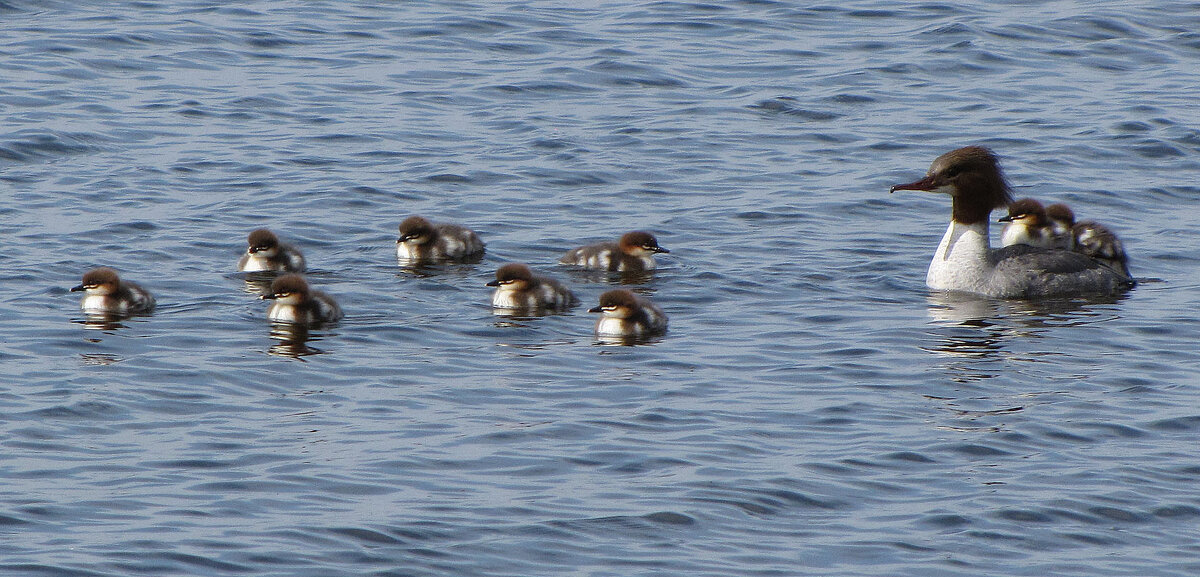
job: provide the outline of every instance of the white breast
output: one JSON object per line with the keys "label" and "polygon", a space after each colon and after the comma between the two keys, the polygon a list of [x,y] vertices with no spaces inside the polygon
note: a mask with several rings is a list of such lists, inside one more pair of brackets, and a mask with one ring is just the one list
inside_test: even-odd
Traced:
{"label": "white breast", "polygon": [[81,302],[81,309],[86,312],[95,313],[123,313],[127,308],[123,302],[111,298],[105,295],[85,295]]}
{"label": "white breast", "polygon": [[640,332],[635,324],[626,322],[625,319],[607,317],[603,317],[597,321],[595,330],[596,334],[602,336],[637,336]]}
{"label": "white breast", "polygon": [[265,259],[261,258],[256,254],[247,254],[239,270],[245,272],[259,272],[273,270],[269,262]]}
{"label": "white breast", "polygon": [[397,243],[397,255],[399,259],[414,260],[422,258],[418,251],[418,245],[407,241],[405,242]]}
{"label": "white breast", "polygon": [[1001,242],[1002,246],[1010,246],[1018,244],[1024,244],[1037,247],[1048,248],[1048,240],[1043,234],[1039,234],[1040,230],[1035,231],[1028,226],[1022,223],[1009,223],[1003,228],[1001,236]]}
{"label": "white breast", "polygon": [[528,295],[522,291],[512,290],[502,287],[494,291],[492,301],[493,306],[499,308],[508,308],[512,309],[521,308],[526,308],[530,306],[529,302]]}
{"label": "white breast", "polygon": [[[279,322],[307,322],[307,316],[302,314],[297,307],[276,302],[268,308],[267,315],[269,320]],[[303,315],[306,318],[298,318]]]}
{"label": "white breast", "polygon": [[981,294],[988,294],[988,280],[992,267],[988,259],[990,247],[987,222],[967,225],[952,221],[945,234],[930,264],[927,274],[927,286],[932,289],[971,292]]}

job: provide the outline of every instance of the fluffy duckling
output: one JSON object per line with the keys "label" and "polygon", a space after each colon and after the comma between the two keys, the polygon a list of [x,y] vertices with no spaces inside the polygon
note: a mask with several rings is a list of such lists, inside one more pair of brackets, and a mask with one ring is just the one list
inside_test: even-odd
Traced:
{"label": "fluffy duckling", "polygon": [[1051,223],[1054,236],[1057,239],[1062,239],[1063,248],[1070,250],[1075,250],[1073,227],[1075,223],[1075,216],[1073,212],[1066,204],[1060,203],[1054,203],[1046,206],[1046,215],[1049,219]]}
{"label": "fluffy duckling", "polygon": [[399,225],[399,237],[397,241],[397,257],[403,261],[412,261],[461,260],[484,253],[485,245],[473,230],[457,225],[431,222],[421,216],[410,216]]}
{"label": "fluffy duckling", "polygon": [[270,294],[262,295],[262,299],[274,300],[267,310],[267,319],[277,322],[288,322],[300,324],[313,324],[336,321],[342,318],[343,314],[341,309],[334,299],[321,291],[311,290],[303,277],[297,274],[286,274],[273,281]]}
{"label": "fluffy duckling", "polygon": [[665,332],[667,327],[667,317],[661,308],[645,298],[638,296],[626,289],[615,289],[603,293],[600,297],[598,306],[588,310],[592,313],[601,313],[601,317],[596,323],[595,332],[598,337],[635,338],[644,337]]}
{"label": "fluffy duckling", "polygon": [[1128,257],[1118,236],[1107,227],[1094,221],[1086,220],[1075,224],[1072,229],[1074,236],[1074,250],[1090,257],[1131,278],[1128,266]]}
{"label": "fluffy duckling", "polygon": [[659,245],[654,235],[644,231],[633,231],[622,235],[618,241],[595,244],[576,248],[569,251],[559,260],[561,264],[577,265],[587,269],[626,272],[639,272],[653,270],[656,265],[654,254],[671,252]]}
{"label": "fluffy duckling", "polygon": [[1069,231],[1064,234],[1057,234],[1055,222],[1048,217],[1047,210],[1039,201],[1031,198],[1024,198],[1008,205],[1008,215],[1000,218],[999,222],[1005,223],[1001,236],[1003,246],[1022,244],[1049,249],[1069,249],[1072,237]]}
{"label": "fluffy duckling", "polygon": [[241,256],[238,263],[238,270],[244,272],[259,272],[264,271],[287,272],[304,272],[306,268],[306,262],[301,252],[294,246],[280,241],[274,233],[266,228],[253,230],[248,236],[246,253]]}
{"label": "fluffy duckling", "polygon": [[89,271],[83,275],[81,284],[72,288],[72,292],[86,292],[80,306],[84,312],[95,314],[114,314],[121,315],[147,313],[154,309],[155,299],[151,294],[136,283],[121,280],[113,268],[101,267]]}
{"label": "fluffy duckling", "polygon": [[492,296],[493,307],[500,309],[539,310],[564,310],[578,302],[574,294],[564,285],[557,280],[534,274],[526,264],[511,263],[501,266],[496,272],[496,279],[485,284],[496,288]]}

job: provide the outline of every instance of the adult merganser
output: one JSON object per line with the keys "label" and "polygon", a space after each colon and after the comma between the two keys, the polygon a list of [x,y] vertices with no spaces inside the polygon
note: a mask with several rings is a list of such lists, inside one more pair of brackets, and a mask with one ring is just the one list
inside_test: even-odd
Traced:
{"label": "adult merganser", "polygon": [[925,178],[910,183],[895,186],[890,190],[916,190],[949,194],[952,198],[952,219],[927,271],[926,283],[931,289],[972,293],[997,298],[1032,298],[1089,294],[1114,294],[1131,288],[1136,281],[1091,258],[1076,252],[1042,249],[1025,245],[1016,245],[992,250],[989,237],[989,216],[992,210],[1005,206],[1011,202],[1010,188],[993,153],[982,146],[969,146],[946,153],[934,160]]}

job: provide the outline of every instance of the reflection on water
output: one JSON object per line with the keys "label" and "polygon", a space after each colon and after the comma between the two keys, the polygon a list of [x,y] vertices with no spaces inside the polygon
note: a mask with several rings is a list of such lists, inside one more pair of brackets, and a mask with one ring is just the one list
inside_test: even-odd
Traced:
{"label": "reflection on water", "polygon": [[941,324],[958,324],[976,326],[988,326],[987,320],[995,317],[999,309],[1000,301],[966,293],[930,292],[927,298],[929,316],[935,322]]}
{"label": "reflection on water", "polygon": [[122,321],[128,320],[140,316],[149,316],[149,314],[129,315],[125,315],[113,313],[91,312],[86,312],[84,318],[80,319],[76,319],[72,322],[83,325],[85,329],[90,330],[113,331],[127,327]]}
{"label": "reflection on water", "polygon": [[281,273],[269,271],[255,271],[257,272],[238,273],[244,280],[243,292],[260,297],[270,293],[270,289],[273,282]]}
{"label": "reflection on water", "polygon": [[525,324],[521,324],[521,321],[530,321],[539,318],[551,315],[560,315],[568,312],[577,306],[577,304],[573,304],[563,308],[545,307],[547,306],[535,307],[521,307],[517,308],[497,307],[492,307],[492,315],[505,319],[505,321],[498,321],[494,324],[498,327],[507,326],[530,326]]}
{"label": "reflection on water", "polygon": [[116,355],[104,353],[85,353],[80,355],[82,361],[85,365],[102,366],[111,365],[120,362],[124,359]]}
{"label": "reflection on water", "polygon": [[[137,3],[106,19],[84,3],[0,1],[7,37],[1,101],[16,124],[0,136],[5,250],[0,303],[4,460],[0,523],[13,531],[3,555],[27,574],[280,574],[540,575],[559,565],[589,574],[876,574],[1008,575],[1041,565],[1071,577],[1172,563],[1196,567],[1194,458],[1184,449],[1196,436],[1197,297],[1196,202],[1194,117],[1197,10],[1179,2],[1078,16],[1052,2],[1016,12],[981,1],[896,7],[893,3],[617,2],[569,11],[532,3],[239,3],[237,10],[196,10],[195,3]],[[1122,230],[1144,272],[1168,279],[1123,302],[1026,303],[936,295],[926,302],[922,278],[949,207],[934,197],[890,197],[880,191],[998,118],[1011,119],[980,143],[996,147],[1030,195],[1047,191]],[[587,309],[606,288],[632,288],[674,312],[672,333],[647,339],[596,338],[593,315],[488,314],[486,275],[507,260],[527,260],[571,282]],[[275,273],[233,273],[244,231],[277,226],[329,267],[315,275],[360,312],[336,330],[266,321],[263,300]],[[147,319],[84,318],[59,285],[99,258],[154,282],[169,305]],[[392,236],[399,215],[422,213],[482,224],[491,253],[480,262],[398,263]],[[678,252],[652,273],[620,274],[552,264],[573,238],[604,238],[634,227],[670,231]],[[1067,99],[1111,78],[1093,97]]]}
{"label": "reflection on water", "polygon": [[656,344],[663,341],[664,335],[659,334],[644,336],[621,336],[607,335],[603,336],[599,335],[596,336],[596,344],[602,346],[632,346]]}
{"label": "reflection on water", "polygon": [[927,296],[929,317],[937,323],[982,326],[1004,322],[1016,324],[1029,328],[1043,328],[1053,326],[1072,326],[1088,324],[1118,316],[1115,309],[1106,308],[1128,298],[1128,294],[1086,298],[1075,298],[1032,300],[1001,300],[963,293],[931,293]]}
{"label": "reflection on water", "polygon": [[459,259],[443,261],[414,260],[397,257],[397,263],[402,274],[423,278],[428,278],[455,271],[469,271],[473,269],[473,265],[479,264],[485,258],[485,253],[481,252]]}
{"label": "reflection on water", "polygon": [[309,340],[320,341],[324,336],[320,334],[312,334],[309,327],[303,324],[284,322],[271,322],[270,337],[278,342],[272,345],[268,350],[269,354],[299,359],[306,356],[321,354],[326,351],[308,345]]}
{"label": "reflection on water", "polygon": [[961,293],[931,293],[927,296],[928,313],[933,322],[926,332],[925,341],[919,349],[947,357],[947,363],[939,368],[955,382],[976,382],[997,377],[1004,372],[1003,362],[1014,354],[1009,348],[1017,341],[1039,339],[1056,327],[1083,326],[1120,317],[1120,309],[1112,306],[1128,296],[1122,295],[1105,297],[1037,300],[1002,300]]}
{"label": "reflection on water", "polygon": [[601,271],[573,268],[568,271],[569,276],[576,281],[583,284],[640,285],[636,287],[629,287],[635,292],[649,296],[653,294],[653,289],[647,286],[654,278],[654,271],[639,271],[619,272]]}

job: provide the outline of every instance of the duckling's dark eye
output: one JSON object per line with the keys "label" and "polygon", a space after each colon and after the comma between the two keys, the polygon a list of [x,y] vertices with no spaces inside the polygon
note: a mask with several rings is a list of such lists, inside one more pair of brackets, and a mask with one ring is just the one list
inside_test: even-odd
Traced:
{"label": "duckling's dark eye", "polygon": [[962,170],[960,166],[952,166],[947,168],[944,174],[947,178],[953,178],[960,174]]}

